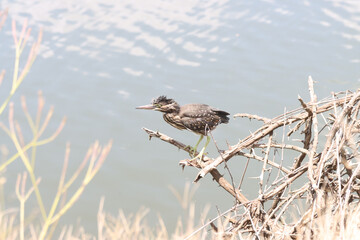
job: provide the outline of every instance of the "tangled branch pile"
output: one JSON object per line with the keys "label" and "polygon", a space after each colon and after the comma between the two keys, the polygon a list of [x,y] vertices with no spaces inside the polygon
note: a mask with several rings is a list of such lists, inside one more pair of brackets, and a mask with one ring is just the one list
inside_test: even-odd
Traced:
{"label": "tangled branch pile", "polygon": [[[195,181],[196,183],[209,173],[213,176],[214,180],[237,200],[237,204],[221,215],[206,224],[187,238],[188,240],[206,227],[211,226],[215,236],[228,239],[247,237],[282,239],[291,239],[316,238],[321,234],[328,234],[331,230],[332,237],[346,239],[354,238],[356,233],[360,233],[360,207],[359,203],[360,191],[360,171],[359,144],[360,122],[358,116],[360,105],[360,91],[334,93],[328,98],[318,101],[313,89],[313,80],[309,77],[309,89],[311,101],[306,103],[299,97],[301,108],[285,113],[271,120],[254,115],[246,114],[236,114],[235,117],[243,117],[251,119],[256,119],[263,122],[263,126],[250,135],[220,154],[215,159],[204,156],[202,161],[197,162],[185,160],[180,161],[180,165],[195,167],[200,169]],[[231,160],[239,162],[239,154],[244,159],[255,160],[263,162],[259,178],[259,193],[257,198],[250,200],[231,182],[221,175],[217,168],[221,164]],[[155,137],[172,144],[185,151],[190,151],[185,145],[163,134],[148,129],[144,129],[151,137]],[[289,129],[287,135],[289,140],[278,143],[275,139],[275,134],[281,131],[281,136],[284,129]],[[215,219],[223,218],[221,225],[215,226]],[[274,154],[279,150],[283,154]],[[301,141],[295,139],[301,137]],[[275,156],[270,160],[271,155]],[[261,148],[261,154],[258,153]]]}

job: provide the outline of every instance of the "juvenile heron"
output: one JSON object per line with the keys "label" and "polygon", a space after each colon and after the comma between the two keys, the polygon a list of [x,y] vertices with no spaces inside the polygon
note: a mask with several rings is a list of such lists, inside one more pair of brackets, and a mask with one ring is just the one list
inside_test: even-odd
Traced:
{"label": "juvenile heron", "polygon": [[208,133],[216,128],[220,123],[229,123],[229,113],[212,107],[205,104],[188,104],[181,106],[176,102],[172,99],[170,99],[165,96],[160,96],[152,101],[151,105],[146,105],[137,107],[137,109],[143,109],[154,110],[162,112],[164,120],[172,126],[178,129],[182,130],[186,129],[200,135],[200,137],[193,150],[194,154],[197,152],[197,148],[204,136],[207,136],[207,140],[204,146],[199,154],[195,157],[193,159],[199,158],[201,160],[205,150],[210,141],[210,136],[208,136]]}

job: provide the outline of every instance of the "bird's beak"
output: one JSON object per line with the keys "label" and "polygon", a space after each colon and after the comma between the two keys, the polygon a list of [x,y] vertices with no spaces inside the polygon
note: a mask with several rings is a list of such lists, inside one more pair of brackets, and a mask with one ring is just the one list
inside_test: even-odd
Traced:
{"label": "bird's beak", "polygon": [[136,109],[142,109],[151,110],[155,109],[155,106],[154,106],[150,104],[151,105],[147,105],[141,106],[136,107]]}

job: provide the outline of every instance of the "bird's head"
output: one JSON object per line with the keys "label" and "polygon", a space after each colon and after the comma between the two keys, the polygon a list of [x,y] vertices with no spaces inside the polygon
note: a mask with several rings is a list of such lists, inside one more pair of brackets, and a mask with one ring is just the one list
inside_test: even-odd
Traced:
{"label": "bird's head", "polygon": [[170,99],[165,96],[160,96],[160,97],[153,99],[151,104],[137,107],[136,109],[143,109],[159,111],[165,113],[178,112],[180,108],[178,104],[172,99]]}

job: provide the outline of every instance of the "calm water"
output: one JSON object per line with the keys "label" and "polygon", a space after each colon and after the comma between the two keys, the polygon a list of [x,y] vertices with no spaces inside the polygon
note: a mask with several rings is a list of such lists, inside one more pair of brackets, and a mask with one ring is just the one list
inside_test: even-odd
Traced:
{"label": "calm water", "polygon": [[[105,196],[105,209],[115,215],[120,207],[127,213],[136,212],[142,205],[151,209],[150,217],[155,217],[157,213],[163,216],[169,227],[173,227],[182,209],[167,186],[172,185],[181,192],[186,181],[192,181],[197,172],[193,169],[186,169],[183,173],[178,166],[178,161],[189,156],[156,139],[150,141],[140,127],[146,127],[163,132],[188,144],[194,144],[198,138],[191,133],[179,131],[166,124],[159,113],[135,110],[136,106],[146,104],[154,97],[164,94],[174,98],[181,104],[195,102],[206,103],[232,113],[245,112],[271,117],[281,114],[286,109],[298,107],[297,94],[308,100],[307,78],[310,74],[316,82],[316,90],[320,99],[332,92],[360,87],[360,1],[200,1],[128,0],[115,2],[110,0],[50,1],[14,1],[0,0],[0,9],[9,8],[10,17],[0,33],[0,46],[1,68],[7,68],[10,75],[13,59],[13,54],[10,19],[14,19],[20,25],[27,18],[35,36],[40,28],[44,28],[44,37],[40,54],[26,80],[13,100],[18,105],[20,95],[26,95],[30,106],[35,111],[37,90],[42,90],[48,104],[55,106],[55,114],[50,129],[55,129],[62,116],[67,116],[68,121],[65,129],[55,142],[39,150],[37,174],[42,177],[42,193],[50,202],[56,190],[66,142],[72,142],[70,170],[74,170],[81,160],[89,144],[98,139],[104,143],[109,139],[114,139],[113,148],[104,166],[78,202],[64,218],[63,224],[76,224],[80,215],[80,225],[85,226],[87,231],[95,233],[96,215],[100,197]],[[194,198],[199,208],[209,202],[212,206],[212,216],[217,215],[215,206],[226,211],[234,201],[208,177],[202,181]],[[226,141],[233,145],[256,128],[255,122],[233,119],[230,124],[219,126],[214,135],[220,147],[225,149]],[[259,166],[253,163],[249,166],[242,192],[251,198],[255,196],[257,189],[256,180],[248,178],[259,176]],[[20,164],[13,164],[6,172],[8,193],[13,192],[16,173],[24,167]],[[233,174],[237,183],[243,170],[244,159],[234,159],[232,163]],[[0,91],[2,95],[6,93],[6,81]],[[214,144],[209,146],[210,154],[214,155]],[[5,133],[0,133],[0,137],[6,141]],[[7,118],[3,114],[1,122]]]}

